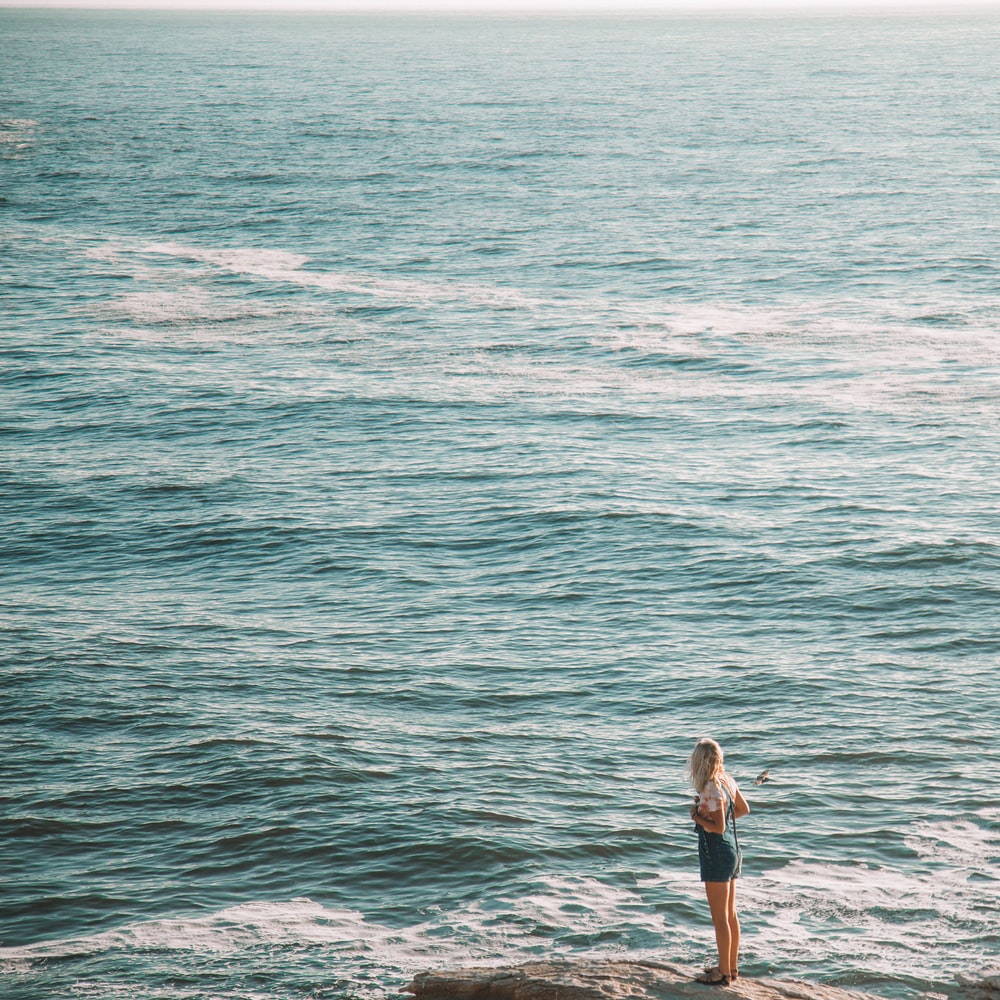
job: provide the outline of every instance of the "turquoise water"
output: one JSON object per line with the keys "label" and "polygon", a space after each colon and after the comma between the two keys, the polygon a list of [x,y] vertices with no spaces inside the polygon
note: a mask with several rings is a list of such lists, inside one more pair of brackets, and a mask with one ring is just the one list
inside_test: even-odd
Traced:
{"label": "turquoise water", "polygon": [[754,810],[743,825],[745,971],[853,986],[897,998],[946,989],[955,971],[995,964],[1000,943],[1000,760],[998,724],[1000,245],[1000,17],[408,19],[0,11],[2,286],[3,771],[0,996],[9,997],[386,998],[423,968],[554,955],[632,955],[699,964],[712,950],[682,767],[695,737],[716,735]]}

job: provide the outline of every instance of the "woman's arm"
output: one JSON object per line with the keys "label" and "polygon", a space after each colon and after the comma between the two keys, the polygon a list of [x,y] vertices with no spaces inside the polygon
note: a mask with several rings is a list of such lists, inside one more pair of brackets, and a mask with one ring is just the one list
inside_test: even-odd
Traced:
{"label": "woman's arm", "polygon": [[734,817],[738,819],[750,814],[750,808],[748,804],[740,791],[736,787],[734,799]]}
{"label": "woman's arm", "polygon": [[708,832],[722,834],[725,829],[725,819],[723,810],[721,808],[706,814],[699,813],[697,806],[693,806],[691,810],[691,818],[698,825],[702,827]]}

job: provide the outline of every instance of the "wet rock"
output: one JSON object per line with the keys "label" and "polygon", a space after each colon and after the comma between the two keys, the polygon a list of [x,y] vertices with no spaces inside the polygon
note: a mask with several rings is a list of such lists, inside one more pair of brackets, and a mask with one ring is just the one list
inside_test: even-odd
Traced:
{"label": "wet rock", "polygon": [[960,988],[960,996],[966,1000],[1000,1000],[1000,968],[993,968],[973,975],[967,974],[957,974],[955,978]]}
{"label": "wet rock", "polygon": [[[719,988],[694,982],[694,969],[653,961],[549,961],[494,968],[479,967],[427,972],[416,975],[404,991],[414,994],[417,1000],[614,1000],[619,997],[634,1000],[713,1000]],[[759,1000],[871,1000],[871,995],[797,981],[752,979],[741,977],[724,990],[724,996]]]}

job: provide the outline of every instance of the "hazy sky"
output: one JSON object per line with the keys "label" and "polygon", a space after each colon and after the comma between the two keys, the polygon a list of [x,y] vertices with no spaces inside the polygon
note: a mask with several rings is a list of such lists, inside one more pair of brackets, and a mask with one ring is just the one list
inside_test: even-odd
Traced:
{"label": "hazy sky", "polygon": [[468,12],[549,11],[565,13],[603,11],[753,10],[802,12],[806,13],[844,10],[949,11],[968,9],[1000,11],[1000,0],[860,0],[617,0],[476,0],[0,0],[0,7],[151,8],[162,8],[250,10],[254,9],[355,11],[394,10],[404,11],[441,10]]}

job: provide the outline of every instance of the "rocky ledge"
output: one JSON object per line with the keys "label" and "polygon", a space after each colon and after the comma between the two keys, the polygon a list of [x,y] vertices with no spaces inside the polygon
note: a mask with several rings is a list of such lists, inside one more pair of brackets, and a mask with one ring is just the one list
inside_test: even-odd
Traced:
{"label": "rocky ledge", "polygon": [[[404,990],[420,1000],[617,1000],[707,1000],[736,995],[747,1000],[875,1000],[868,994],[799,981],[739,978],[722,991],[693,981],[691,968],[655,961],[547,961],[502,968],[481,967],[419,973]],[[988,973],[986,977],[959,983],[955,995],[974,1000],[1000,1000],[996,978]],[[945,995],[933,995],[943,1000],[949,1000]]]}
{"label": "rocky ledge", "polygon": [[960,988],[960,994],[968,1000],[1000,1000],[1000,967],[995,967],[977,975],[958,974],[955,978]]}
{"label": "rocky ledge", "polygon": [[[564,962],[549,961],[504,968],[470,968],[417,974],[405,990],[420,1000],[612,1000],[619,997],[634,1000],[709,1000],[717,990],[693,981],[691,968],[655,961],[586,961]],[[791,981],[751,979],[740,977],[725,992],[753,1000],[862,1000],[866,995],[836,988]]]}

